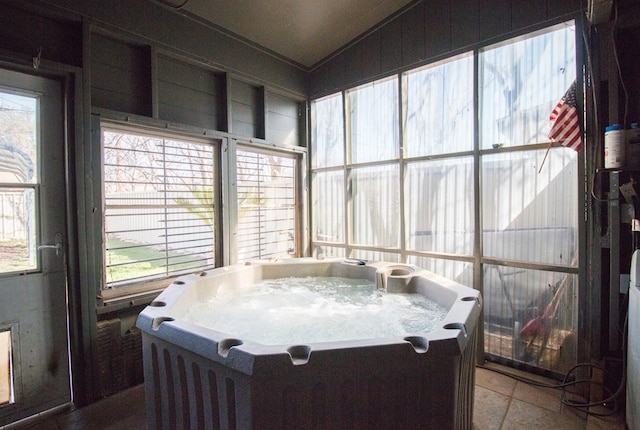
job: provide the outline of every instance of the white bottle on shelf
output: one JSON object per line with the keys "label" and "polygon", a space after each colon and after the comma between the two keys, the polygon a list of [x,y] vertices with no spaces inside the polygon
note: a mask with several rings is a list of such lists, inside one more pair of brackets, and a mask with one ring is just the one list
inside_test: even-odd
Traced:
{"label": "white bottle on shelf", "polygon": [[640,128],[637,122],[631,123],[631,128],[627,132],[627,160],[626,164],[629,169],[640,170]]}
{"label": "white bottle on shelf", "polygon": [[621,168],[625,166],[626,146],[626,137],[625,132],[619,124],[612,124],[614,125],[607,126],[605,130],[604,149],[604,168]]}

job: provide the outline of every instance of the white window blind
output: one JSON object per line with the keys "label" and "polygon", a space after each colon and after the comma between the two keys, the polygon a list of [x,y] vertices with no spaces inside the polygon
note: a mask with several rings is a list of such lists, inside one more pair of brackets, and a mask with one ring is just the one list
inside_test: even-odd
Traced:
{"label": "white window blind", "polygon": [[238,254],[238,261],[292,256],[296,256],[296,159],[292,155],[264,152],[246,148],[237,150],[238,232],[237,236]]}
{"label": "white window blind", "polygon": [[116,286],[129,282],[169,276],[215,265],[215,227],[216,223],[215,202],[216,191],[214,187],[215,145],[210,142],[200,142],[104,128],[102,133],[103,153],[105,274],[107,286]]}

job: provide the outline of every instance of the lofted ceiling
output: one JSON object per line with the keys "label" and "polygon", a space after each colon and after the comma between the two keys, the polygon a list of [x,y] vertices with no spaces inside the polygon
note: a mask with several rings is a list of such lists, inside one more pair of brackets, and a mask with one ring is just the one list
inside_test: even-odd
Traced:
{"label": "lofted ceiling", "polygon": [[178,6],[180,10],[227,30],[309,69],[335,51],[402,8],[413,0],[222,0],[159,0],[163,3]]}

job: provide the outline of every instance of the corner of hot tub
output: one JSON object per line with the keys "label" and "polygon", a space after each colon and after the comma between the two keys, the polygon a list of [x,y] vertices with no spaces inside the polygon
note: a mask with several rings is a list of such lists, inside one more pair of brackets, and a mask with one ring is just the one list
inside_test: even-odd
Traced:
{"label": "corner of hot tub", "polygon": [[477,291],[466,287],[462,287],[468,290],[465,294],[459,294],[445,317],[441,322],[439,327],[433,330],[429,334],[430,343],[440,349],[445,350],[448,355],[460,355],[465,349],[475,346],[469,343],[475,343],[482,306],[482,302],[481,295]]}

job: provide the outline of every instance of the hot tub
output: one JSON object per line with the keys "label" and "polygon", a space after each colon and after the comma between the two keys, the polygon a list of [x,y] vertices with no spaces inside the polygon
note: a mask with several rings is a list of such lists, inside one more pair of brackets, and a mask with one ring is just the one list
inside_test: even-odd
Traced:
{"label": "hot tub", "polygon": [[[141,312],[136,325],[142,330],[147,418],[150,429],[442,429],[472,429],[477,324],[482,301],[478,292],[414,266],[382,262],[372,263],[354,260],[289,259],[275,262],[251,262],[180,277]],[[405,293],[420,294],[446,307],[445,316],[436,327],[426,332],[393,337],[269,345],[188,322],[186,316],[192,306],[217,294],[251,286],[262,280],[293,277],[339,277],[375,281],[384,294]]]}

